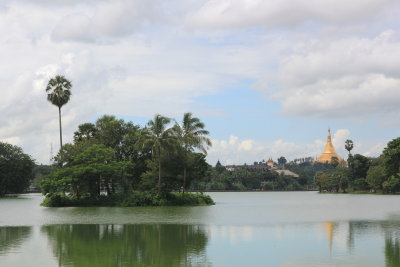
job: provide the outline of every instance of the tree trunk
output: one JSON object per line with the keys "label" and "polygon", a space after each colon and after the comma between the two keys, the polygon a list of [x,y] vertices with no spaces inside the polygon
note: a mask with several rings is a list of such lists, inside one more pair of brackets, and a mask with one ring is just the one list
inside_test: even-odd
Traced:
{"label": "tree trunk", "polygon": [[60,150],[62,147],[62,128],[61,124],[62,126],[61,121],[61,107],[59,107],[59,121],[60,137]]}

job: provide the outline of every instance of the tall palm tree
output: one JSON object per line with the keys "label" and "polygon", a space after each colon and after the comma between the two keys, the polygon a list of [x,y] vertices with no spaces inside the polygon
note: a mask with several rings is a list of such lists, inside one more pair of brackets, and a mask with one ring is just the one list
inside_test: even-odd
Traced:
{"label": "tall palm tree", "polygon": [[161,166],[161,158],[163,154],[167,149],[171,148],[174,141],[174,137],[172,133],[172,129],[167,127],[171,120],[172,119],[156,114],[154,119],[149,121],[146,128],[144,129],[141,137],[140,142],[144,148],[150,148],[152,153],[152,158],[157,160],[158,164],[158,192],[161,193]]}
{"label": "tall palm tree", "polygon": [[54,105],[58,107],[59,111],[59,119],[60,139],[60,150],[62,147],[62,137],[61,114],[61,110],[62,106],[63,106],[69,102],[71,94],[72,83],[63,76],[61,75],[57,75],[57,76],[49,80],[49,81],[46,88],[47,96],[47,100],[53,104]]}
{"label": "tall palm tree", "polygon": [[203,122],[201,122],[199,118],[193,117],[192,113],[189,112],[184,114],[181,126],[177,123],[174,128],[174,132],[179,138],[183,148],[184,152],[184,156],[185,162],[184,162],[183,185],[183,194],[186,186],[187,168],[187,164],[189,152],[197,149],[201,151],[205,154],[207,154],[207,149],[212,145],[211,140],[206,136],[210,133],[206,130],[204,130],[205,126]]}

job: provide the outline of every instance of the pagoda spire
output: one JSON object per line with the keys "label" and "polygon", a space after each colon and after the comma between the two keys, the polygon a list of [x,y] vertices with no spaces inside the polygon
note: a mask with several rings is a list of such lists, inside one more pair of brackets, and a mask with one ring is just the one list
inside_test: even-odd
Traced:
{"label": "pagoda spire", "polygon": [[324,163],[329,162],[327,163],[331,162],[332,158],[335,157],[340,161],[344,160],[337,154],[333,145],[331,135],[330,128],[328,128],[327,142],[325,146],[324,151],[321,155],[322,156],[318,157],[316,161],[319,162]]}

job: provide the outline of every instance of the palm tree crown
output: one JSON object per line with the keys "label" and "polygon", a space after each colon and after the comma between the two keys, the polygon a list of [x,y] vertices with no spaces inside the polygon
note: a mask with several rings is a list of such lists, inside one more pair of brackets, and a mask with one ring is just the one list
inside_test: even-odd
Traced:
{"label": "palm tree crown", "polygon": [[69,102],[71,94],[72,83],[63,76],[61,75],[57,75],[57,76],[49,80],[49,81],[46,88],[46,92],[48,93],[47,98],[48,101],[60,108],[64,105]]}
{"label": "palm tree crown", "polygon": [[186,151],[191,151],[195,149],[199,149],[205,154],[207,154],[207,150],[212,144],[210,139],[206,137],[209,133],[207,130],[204,130],[205,125],[201,122],[199,118],[193,117],[192,113],[188,112],[189,113],[185,113],[181,125],[177,124],[174,128],[175,133],[179,136],[184,147]]}

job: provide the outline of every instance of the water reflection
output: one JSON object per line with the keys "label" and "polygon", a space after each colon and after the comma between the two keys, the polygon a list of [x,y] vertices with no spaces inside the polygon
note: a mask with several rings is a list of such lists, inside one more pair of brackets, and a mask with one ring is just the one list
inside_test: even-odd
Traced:
{"label": "water reflection", "polygon": [[[352,222],[344,223],[324,222],[324,226],[326,231],[327,239],[329,243],[330,252],[332,253],[332,249],[334,245],[335,235],[339,239],[344,239],[340,237],[346,236],[347,252],[350,256],[355,248],[355,240],[364,238],[369,235],[378,236],[384,236],[384,254],[386,265],[388,267],[395,267],[400,266],[400,221],[394,221],[371,222],[361,221],[354,221]],[[372,254],[381,253],[378,249],[376,250],[367,252]],[[343,226],[347,225],[347,231],[345,227],[340,227],[341,224]]]}
{"label": "water reflection", "polygon": [[400,266],[400,221],[385,220],[381,221],[329,221],[317,223],[257,225],[189,225],[167,224],[97,224],[89,225],[75,224],[53,225],[33,227],[0,227],[0,265],[17,267],[34,266],[139,266],[287,266]]}
{"label": "water reflection", "polygon": [[155,224],[153,225],[60,225],[42,226],[41,231],[47,235],[51,243],[54,254],[58,258],[59,266],[154,266],[209,266],[205,253],[205,249],[207,245],[208,239],[201,226],[183,225],[175,225]]}
{"label": "water reflection", "polygon": [[31,227],[0,227],[0,255],[2,255],[13,251],[19,248],[23,242],[25,240],[30,236],[32,231]]}

